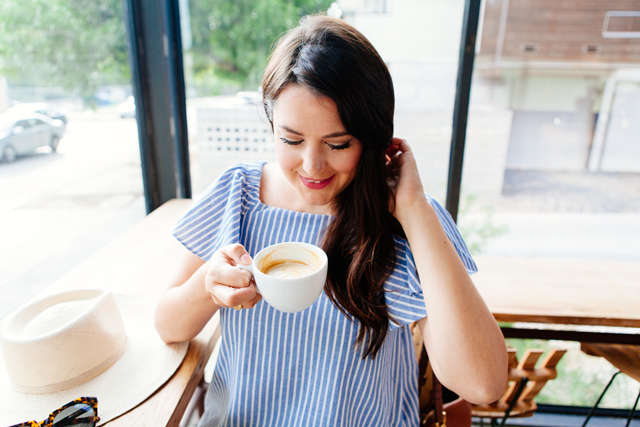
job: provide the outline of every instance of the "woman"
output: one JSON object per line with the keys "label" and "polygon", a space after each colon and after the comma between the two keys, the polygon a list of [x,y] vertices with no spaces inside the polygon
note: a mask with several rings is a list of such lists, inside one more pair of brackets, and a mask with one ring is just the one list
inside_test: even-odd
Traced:
{"label": "woman", "polygon": [[[263,79],[264,106],[273,130],[278,163],[240,164],[229,169],[210,187],[179,222],[173,233],[188,249],[181,272],[158,304],[155,325],[165,342],[180,342],[194,337],[217,310],[221,310],[222,344],[200,425],[372,426],[418,425],[417,367],[409,323],[418,321],[434,371],[443,384],[474,404],[495,401],[505,388],[507,368],[506,349],[500,330],[469,277],[476,268],[450,216],[437,202],[425,196],[411,149],[405,141],[393,138],[394,95],[392,81],[384,62],[364,36],[341,20],[322,16],[307,17],[280,40],[271,57]],[[265,247],[282,241],[301,241],[321,245],[330,259],[325,293],[308,309],[293,315],[277,311],[261,300],[249,273],[235,266],[252,262],[250,257]]]}

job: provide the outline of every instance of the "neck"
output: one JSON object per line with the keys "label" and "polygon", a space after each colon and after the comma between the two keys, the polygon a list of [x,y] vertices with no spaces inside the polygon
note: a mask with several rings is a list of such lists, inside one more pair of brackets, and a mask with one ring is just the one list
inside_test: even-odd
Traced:
{"label": "neck", "polygon": [[263,168],[260,192],[261,201],[268,206],[277,207],[298,212],[313,214],[332,215],[332,205],[311,205],[302,200],[294,188],[284,175],[278,163],[267,163]]}

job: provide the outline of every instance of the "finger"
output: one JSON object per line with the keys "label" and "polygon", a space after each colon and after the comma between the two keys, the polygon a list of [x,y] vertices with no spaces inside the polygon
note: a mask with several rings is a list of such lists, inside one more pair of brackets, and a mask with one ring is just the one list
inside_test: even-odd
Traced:
{"label": "finger", "polygon": [[225,262],[213,262],[210,267],[205,278],[205,285],[209,291],[211,286],[222,285],[235,288],[245,288],[249,286],[253,278],[250,272],[231,265]]}
{"label": "finger", "polygon": [[231,261],[232,261],[231,265],[235,265],[240,264],[247,265],[251,264],[252,260],[250,256],[244,247],[240,244],[234,244],[225,247],[220,251]]}
{"label": "finger", "polygon": [[235,288],[223,285],[213,286],[211,293],[215,303],[216,298],[220,303],[219,305],[225,307],[234,307],[241,304],[244,306],[254,300],[258,294],[257,293],[257,289],[254,284],[253,284],[246,288]]}
{"label": "finger", "polygon": [[210,261],[210,265],[205,279],[207,287],[217,284],[241,288],[242,287],[248,287],[253,277],[250,272],[236,267],[240,264],[244,264],[248,260],[251,264],[251,258],[242,245],[237,244],[228,246],[216,252]]}
{"label": "finger", "polygon": [[257,293],[255,297],[249,301],[245,303],[242,303],[244,309],[245,308],[252,308],[262,299],[262,295],[258,293]]}
{"label": "finger", "polygon": [[385,164],[386,171],[387,177],[394,177],[398,176],[399,172],[399,167],[398,169],[397,161],[391,160]]}
{"label": "finger", "polygon": [[387,166],[393,170],[399,170],[401,163],[400,164],[400,159],[403,153],[404,152],[398,151],[392,156],[391,156],[390,160],[387,165]]}
{"label": "finger", "polygon": [[398,151],[399,145],[394,139],[390,145],[386,148],[385,153],[387,157],[393,157],[394,154]]}
{"label": "finger", "polygon": [[219,307],[224,307],[224,306],[223,302],[218,299],[215,295],[210,292],[209,293],[209,294],[214,303]]}
{"label": "finger", "polygon": [[405,139],[394,138],[394,142],[397,143],[397,147],[398,147],[396,151],[402,153],[410,152],[412,151],[408,143]]}
{"label": "finger", "polygon": [[403,140],[399,140],[401,141],[397,151],[391,159],[391,165],[399,171],[403,169],[406,164],[411,163],[415,163],[414,155],[408,143]]}

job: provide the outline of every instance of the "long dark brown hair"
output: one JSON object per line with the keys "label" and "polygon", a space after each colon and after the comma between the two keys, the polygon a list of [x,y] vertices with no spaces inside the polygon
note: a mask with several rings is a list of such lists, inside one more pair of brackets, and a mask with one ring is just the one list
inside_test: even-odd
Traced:
{"label": "long dark brown hair", "polygon": [[396,257],[394,234],[404,236],[401,226],[390,213],[394,201],[393,194],[386,180],[385,150],[391,142],[393,134],[394,96],[392,80],[386,65],[370,42],[357,30],[342,20],[320,15],[304,17],[298,26],[290,30],[280,39],[272,53],[262,81],[264,108],[273,128],[272,106],[284,88],[294,84],[303,86],[319,96],[330,98],[335,102],[342,123],[347,131],[362,143],[363,149],[354,180],[334,200],[334,217],[325,231],[322,246],[330,259],[325,293],[338,309],[349,318],[359,321],[360,326],[355,345],[362,347],[362,357],[374,358],[381,347],[388,331],[390,318],[387,308],[383,286],[395,267]]}

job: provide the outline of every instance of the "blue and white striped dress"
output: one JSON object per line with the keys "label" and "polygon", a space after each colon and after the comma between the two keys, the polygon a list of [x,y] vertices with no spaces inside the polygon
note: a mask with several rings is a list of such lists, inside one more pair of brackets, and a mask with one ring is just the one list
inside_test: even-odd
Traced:
{"label": "blue and white striped dress", "polygon": [[[205,401],[206,407],[200,426],[418,426],[417,365],[412,335],[408,324],[426,316],[425,305],[412,254],[406,240],[397,238],[397,267],[385,286],[389,312],[396,322],[389,325],[389,332],[376,358],[362,360],[360,351],[353,347],[359,326],[340,313],[323,293],[311,307],[299,313],[286,313],[275,310],[262,300],[253,309],[241,310],[221,308],[222,342],[218,359]],[[331,221],[331,216],[297,212],[265,205],[259,199],[263,163],[237,165],[229,169],[196,201],[174,229],[174,234],[181,243],[204,260],[208,260],[216,250],[230,244],[241,243],[252,256],[266,246],[287,241],[307,242],[318,245],[322,230]],[[435,200],[429,200],[469,272],[476,272],[476,267],[450,215]]]}

